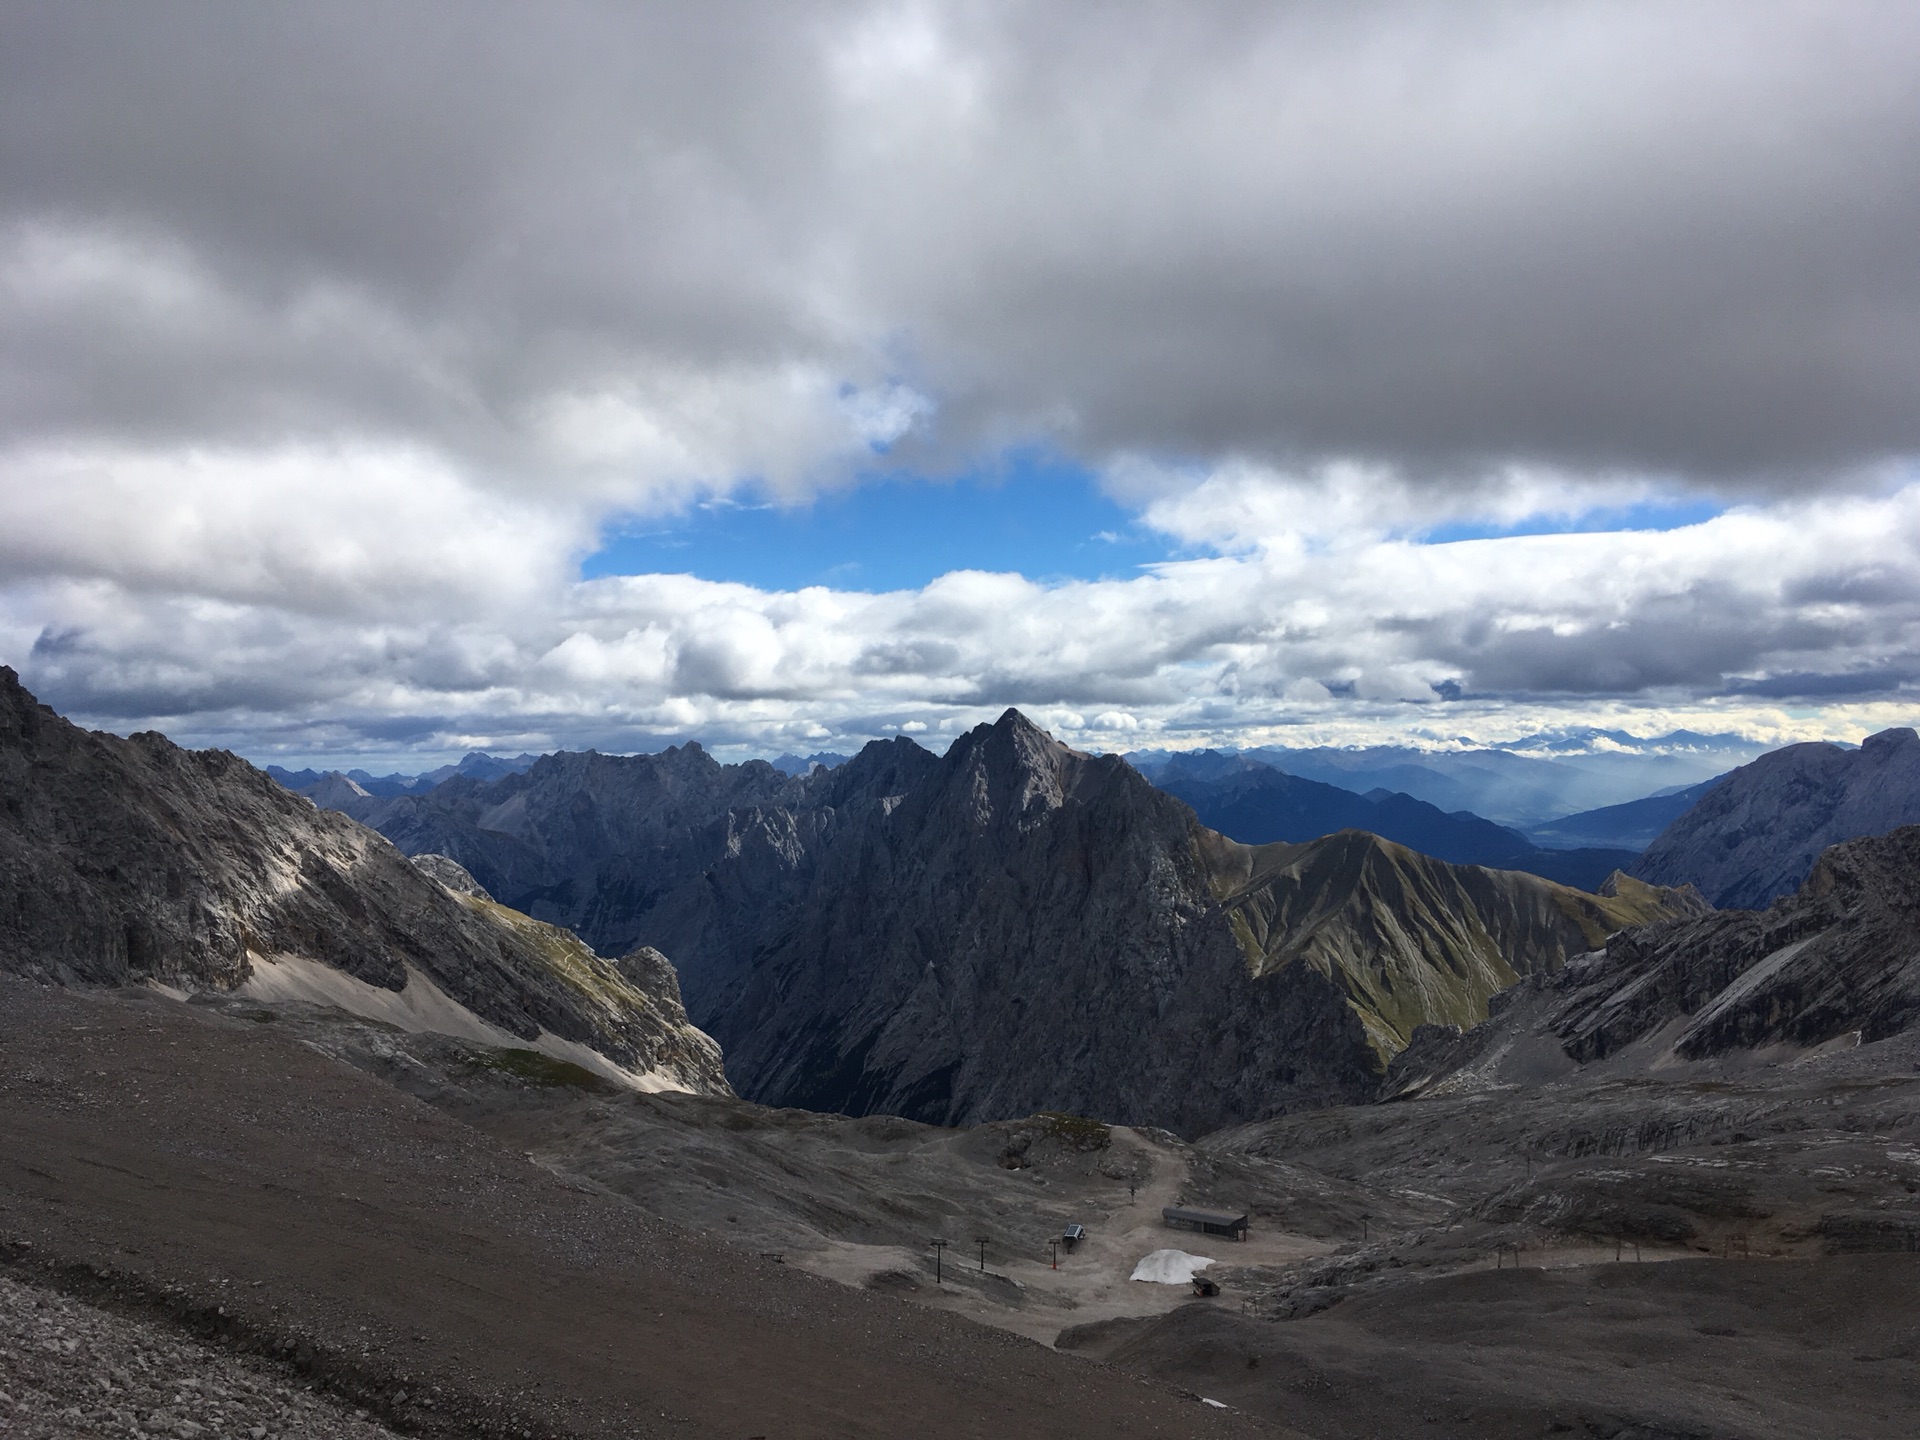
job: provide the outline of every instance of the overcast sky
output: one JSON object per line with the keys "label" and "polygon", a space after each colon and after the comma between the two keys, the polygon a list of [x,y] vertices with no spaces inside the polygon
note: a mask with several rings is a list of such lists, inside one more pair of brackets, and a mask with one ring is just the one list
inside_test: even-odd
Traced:
{"label": "overcast sky", "polygon": [[635,749],[690,735],[739,753],[841,749],[903,728],[934,743],[1012,703],[1093,747],[1509,737],[1573,725],[1853,738],[1920,713],[1920,8],[1902,4],[1125,4],[85,5],[0,3],[0,660],[77,719],[296,762],[428,764],[470,747]]}

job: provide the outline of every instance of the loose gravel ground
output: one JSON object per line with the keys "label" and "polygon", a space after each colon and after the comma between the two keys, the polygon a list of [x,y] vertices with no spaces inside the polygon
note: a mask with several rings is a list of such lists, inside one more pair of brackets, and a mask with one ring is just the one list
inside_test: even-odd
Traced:
{"label": "loose gravel ground", "polygon": [[[664,1437],[1000,1440],[1009,1435],[1238,1437],[1277,1433],[1260,1421],[1200,1405],[1197,1398],[874,1292],[854,1290],[715,1242],[586,1184],[558,1177],[430,1106],[285,1036],[275,1021],[216,1016],[172,1001],[58,991],[0,978],[0,1265],[11,1278],[165,1320],[223,1352],[258,1354],[405,1434],[509,1440]],[[55,1411],[98,1404],[84,1382]]]}
{"label": "loose gravel ground", "polygon": [[275,1370],[183,1339],[173,1327],[115,1314],[66,1296],[0,1277],[0,1432],[26,1440],[65,1440],[69,1437],[173,1437],[177,1440],[393,1440],[393,1433]]}

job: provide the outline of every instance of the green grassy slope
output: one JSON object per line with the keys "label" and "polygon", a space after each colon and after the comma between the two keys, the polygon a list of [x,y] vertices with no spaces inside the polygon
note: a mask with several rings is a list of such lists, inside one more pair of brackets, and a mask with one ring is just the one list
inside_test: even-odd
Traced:
{"label": "green grassy slope", "polygon": [[1254,977],[1304,964],[1334,982],[1359,1018],[1382,1064],[1405,1046],[1421,1022],[1470,1026],[1486,1018],[1489,997],[1533,971],[1556,968],[1570,956],[1596,948],[1618,929],[1698,909],[1697,897],[1616,877],[1604,895],[1589,894],[1525,873],[1446,864],[1364,832],[1348,830],[1305,843],[1244,846],[1202,830],[1196,843]]}

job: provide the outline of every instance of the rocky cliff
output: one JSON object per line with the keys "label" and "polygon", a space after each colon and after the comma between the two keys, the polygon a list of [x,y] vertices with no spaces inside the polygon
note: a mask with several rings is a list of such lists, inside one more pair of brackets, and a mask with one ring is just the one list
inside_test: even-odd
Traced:
{"label": "rocky cliff", "polygon": [[726,1046],[730,1076],[744,1095],[770,1103],[958,1123],[1056,1109],[1198,1131],[1232,1119],[1365,1097],[1419,1022],[1478,1019],[1493,991],[1601,942],[1611,929],[1685,908],[1685,898],[1632,885],[1609,897],[1590,897],[1535,877],[1448,865],[1355,832],[1302,846],[1240,846],[1215,834],[1121,760],[1073,753],[1012,711],[935,757],[908,740],[873,744],[841,766],[791,778],[761,763],[725,767],[691,744],[654,756],[555,755],[492,785],[456,779],[425,795],[353,804],[404,849],[451,855],[504,902],[575,929],[604,951],[649,944],[675,957],[693,1017]]}
{"label": "rocky cliff", "polygon": [[845,766],[791,778],[763,762],[722,766],[695,743],[654,755],[608,756],[590,752],[546,755],[526,771],[492,783],[456,777],[424,795],[347,801],[345,808],[411,854],[438,852],[456,860],[503,903],[574,931],[603,953],[621,953],[644,942],[673,955],[695,1014],[706,1013],[718,993],[737,981],[767,918],[806,890],[820,855],[849,822],[914,787],[936,762],[927,751],[905,740],[872,744]]}
{"label": "rocky cliff", "polygon": [[426,988],[509,1038],[583,1046],[634,1077],[709,1093],[727,1093],[717,1048],[687,1022],[676,992],[635,980],[566,933],[495,904],[476,887],[464,893],[416,867],[383,838],[339,813],[318,809],[227,752],[187,752],[153,732],[126,739],[82,731],[32,699],[11,670],[0,666],[0,969],[58,982],[160,983],[184,989],[230,990],[290,975],[336,974],[390,996]]}
{"label": "rocky cliff", "polygon": [[1812,1047],[1836,1041],[1878,1041],[1920,1024],[1920,825],[1850,841],[1824,851],[1798,892],[1763,911],[1725,910],[1635,927],[1612,936],[1604,947],[1498,997],[1495,1017],[1463,1035],[1429,1028],[1395,1062],[1389,1093],[1421,1093],[1467,1073],[1485,1080],[1540,1078],[1544,1043],[1566,1067],[1603,1063],[1632,1073],[1654,1069],[1672,1060],[1695,1061],[1773,1046]]}
{"label": "rocky cliff", "polygon": [[1794,891],[1808,875],[1817,857],[1830,845],[1920,822],[1920,737],[1913,729],[1892,729],[1869,737],[1857,751],[1821,742],[1788,746],[1734,770],[1657,837],[1630,871],[1639,878],[1661,885],[1694,884],[1718,907],[1759,908]]}
{"label": "rocky cliff", "polygon": [[1118,759],[1079,755],[1012,713],[963,737],[897,805],[867,813],[821,861],[814,886],[767,936],[742,984],[705,1017],[727,1046],[736,1082],[757,1099],[826,1109],[883,1110],[950,1123],[1057,1108],[1195,1132],[1289,1108],[1364,1098],[1417,1023],[1449,1014],[1479,1019],[1487,997],[1520,974],[1554,967],[1624,924],[1699,907],[1699,900],[1624,882],[1625,895],[1588,897],[1532,876],[1450,866],[1354,831],[1302,846],[1243,847],[1216,835]]}

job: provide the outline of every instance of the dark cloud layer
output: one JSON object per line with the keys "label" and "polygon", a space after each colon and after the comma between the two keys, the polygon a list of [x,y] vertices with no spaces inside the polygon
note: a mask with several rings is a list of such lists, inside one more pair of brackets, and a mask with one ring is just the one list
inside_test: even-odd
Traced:
{"label": "dark cloud layer", "polygon": [[[684,734],[801,753],[903,726],[936,739],[1008,703],[1032,707],[1069,738],[1232,737],[1318,724],[1321,738],[1549,728],[1570,716],[1787,737],[1904,722],[1920,660],[1920,20],[1911,3],[1118,3],[1095,6],[911,3],[81,5],[0,1],[0,654],[56,702],[122,729],[148,723],[279,754],[638,743]],[[1056,585],[963,570],[901,594],[776,593],[667,575],[576,581],[606,525],[744,490],[797,500],[880,468],[989,471],[1035,440],[1075,454],[1182,559],[1122,581]],[[1640,508],[1713,517],[1667,534],[1527,535]],[[1415,543],[1446,532],[1507,536],[1457,545]]]}
{"label": "dark cloud layer", "polygon": [[0,221],[111,233],[213,276],[225,315],[183,299],[156,322],[50,304],[6,345],[0,406],[12,433],[109,430],[186,436],[364,428],[534,464],[527,416],[554,395],[655,366],[716,372],[805,361],[859,382],[891,367],[939,396],[950,455],[990,436],[1050,425],[1091,452],[1383,457],[1427,474],[1521,458],[1579,469],[1629,467],[1721,481],[1828,475],[1920,448],[1920,22],[1910,4],[1317,6],[509,6],[340,3],[323,6],[9,6],[0,61]]}

